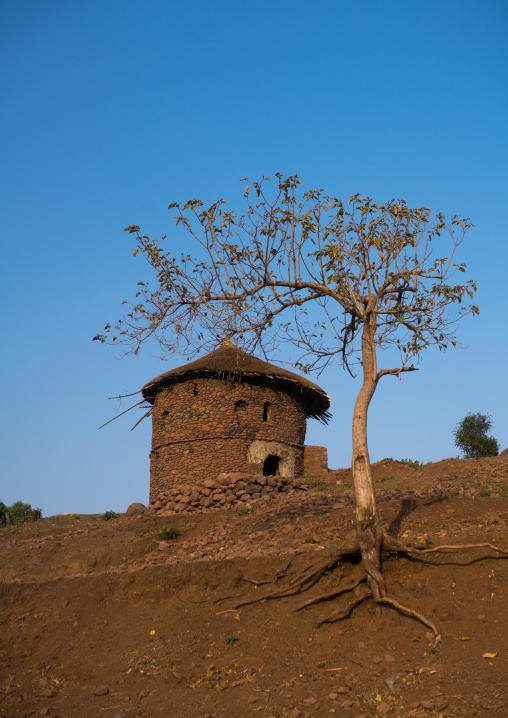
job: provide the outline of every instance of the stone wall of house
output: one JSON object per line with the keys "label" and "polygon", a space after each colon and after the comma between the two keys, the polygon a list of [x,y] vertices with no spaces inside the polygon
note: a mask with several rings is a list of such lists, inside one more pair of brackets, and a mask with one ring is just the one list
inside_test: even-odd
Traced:
{"label": "stone wall of house", "polygon": [[314,478],[325,477],[328,475],[328,463],[327,450],[325,447],[317,446],[305,446],[304,453],[304,467],[303,472],[305,477],[310,477]]}
{"label": "stone wall of house", "polygon": [[155,500],[149,504],[149,508],[155,510],[158,514],[188,512],[201,512],[213,509],[230,508],[237,506],[251,507],[251,503],[261,500],[274,498],[277,493],[293,494],[297,491],[307,491],[308,487],[303,479],[258,475],[251,476],[240,472],[222,474],[215,480],[208,479],[197,482],[186,483],[175,489],[170,489],[159,493]]}
{"label": "stone wall of house", "polygon": [[154,501],[161,492],[178,488],[183,484],[210,479],[215,480],[223,472],[247,472],[252,474],[279,475],[290,478],[302,476],[306,422],[305,409],[297,398],[274,385],[251,381],[230,381],[226,379],[199,377],[187,378],[161,390],[154,401],[150,477],[150,500]]}

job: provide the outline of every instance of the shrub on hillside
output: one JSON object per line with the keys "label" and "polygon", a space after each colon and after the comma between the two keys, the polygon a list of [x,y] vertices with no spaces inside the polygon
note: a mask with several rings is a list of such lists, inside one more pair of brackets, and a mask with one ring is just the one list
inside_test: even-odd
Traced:
{"label": "shrub on hillside", "polygon": [[465,418],[457,424],[454,432],[455,440],[455,444],[463,453],[466,458],[479,458],[493,456],[497,456],[499,452],[499,447],[498,442],[494,437],[486,435],[492,425],[489,414],[485,415],[478,413],[468,413]]}
{"label": "shrub on hillside", "polygon": [[10,506],[6,506],[0,501],[0,526],[5,526],[7,521],[6,513],[9,515],[11,524],[18,525],[28,522],[32,522],[36,521],[42,517],[42,510],[39,508],[34,509],[30,504],[26,504],[20,501],[17,501]]}

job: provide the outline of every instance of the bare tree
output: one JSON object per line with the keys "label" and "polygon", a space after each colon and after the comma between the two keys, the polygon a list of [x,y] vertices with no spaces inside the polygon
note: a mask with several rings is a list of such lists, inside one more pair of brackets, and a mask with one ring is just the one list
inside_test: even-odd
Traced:
{"label": "bare tree", "polygon": [[[366,592],[335,617],[346,616],[354,605],[369,597],[421,620],[438,635],[436,627],[426,618],[388,598],[382,571],[382,550],[425,553],[421,548],[404,544],[390,536],[379,522],[367,444],[367,410],[381,378],[417,370],[414,365],[425,348],[435,344],[441,349],[457,344],[455,329],[462,316],[479,313],[472,302],[477,282],[454,283],[454,278],[466,270],[454,257],[471,223],[455,215],[448,224],[440,213],[433,216],[428,207],[410,208],[404,199],[376,204],[369,198],[352,195],[347,204],[317,189],[301,193],[298,175],[285,177],[277,173],[277,189],[270,198],[268,177],[245,186],[246,212],[239,217],[226,209],[222,198],[206,210],[199,198],[168,206],[176,211],[176,224],[184,228],[194,242],[195,254],[177,257],[163,248],[163,242],[141,235],[137,225],[125,228],[138,239],[134,255],[140,252],[156,273],[155,288],[142,283],[128,314],[113,328],[109,325],[94,339],[123,346],[126,353],[137,353],[142,343],[154,337],[165,354],[182,353],[190,355],[218,346],[227,336],[251,351],[256,349],[267,355],[281,342],[289,342],[301,351],[296,367],[303,371],[321,370],[337,358],[352,375],[359,366],[364,379],[355,404],[352,426],[353,450],[352,461],[356,506],[356,538],[323,561],[300,574],[286,590],[269,597],[299,592],[345,556],[360,552],[365,572]],[[378,369],[377,350],[390,347],[397,349],[398,366]]]}

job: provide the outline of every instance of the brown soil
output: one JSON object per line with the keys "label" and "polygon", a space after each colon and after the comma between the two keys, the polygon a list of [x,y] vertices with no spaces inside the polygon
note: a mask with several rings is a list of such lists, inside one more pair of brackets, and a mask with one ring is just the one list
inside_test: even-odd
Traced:
{"label": "brown soil", "polygon": [[[384,571],[390,596],[431,618],[442,632],[442,642],[434,653],[432,636],[424,626],[387,608],[364,602],[344,621],[315,626],[352,599],[348,595],[295,612],[306,599],[356,578],[361,566],[347,562],[300,596],[258,603],[235,610],[234,604],[282,586],[296,571],[321,558],[350,533],[354,519],[350,471],[330,472],[326,486],[253,503],[251,514],[224,509],[189,515],[125,517],[104,521],[101,516],[63,516],[43,519],[34,524],[0,530],[1,631],[0,654],[0,716],[71,716],[203,718],[362,716],[467,716],[508,716],[508,560],[485,548],[417,559],[386,557]],[[508,548],[508,453],[492,459],[477,461],[446,460],[417,469],[387,459],[373,466],[381,518],[392,534],[418,540],[424,544],[489,542]],[[156,534],[165,526],[181,530],[176,541],[161,541]]]}

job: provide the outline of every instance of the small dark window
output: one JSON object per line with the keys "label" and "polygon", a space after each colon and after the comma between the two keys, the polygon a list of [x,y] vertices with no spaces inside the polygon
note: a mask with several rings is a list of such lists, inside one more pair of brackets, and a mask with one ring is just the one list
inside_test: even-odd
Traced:
{"label": "small dark window", "polygon": [[263,422],[267,422],[271,421],[272,415],[272,408],[269,402],[266,402],[263,407]]}
{"label": "small dark window", "polygon": [[197,384],[193,383],[193,388],[192,390],[193,396],[197,396],[198,394]]}
{"label": "small dark window", "polygon": [[234,410],[235,414],[235,418],[238,426],[239,426],[245,423],[247,419],[247,404],[244,400],[240,400],[235,402]]}
{"label": "small dark window", "polygon": [[270,455],[264,460],[263,471],[263,476],[274,476],[279,474],[280,466],[280,457],[274,455]]}

